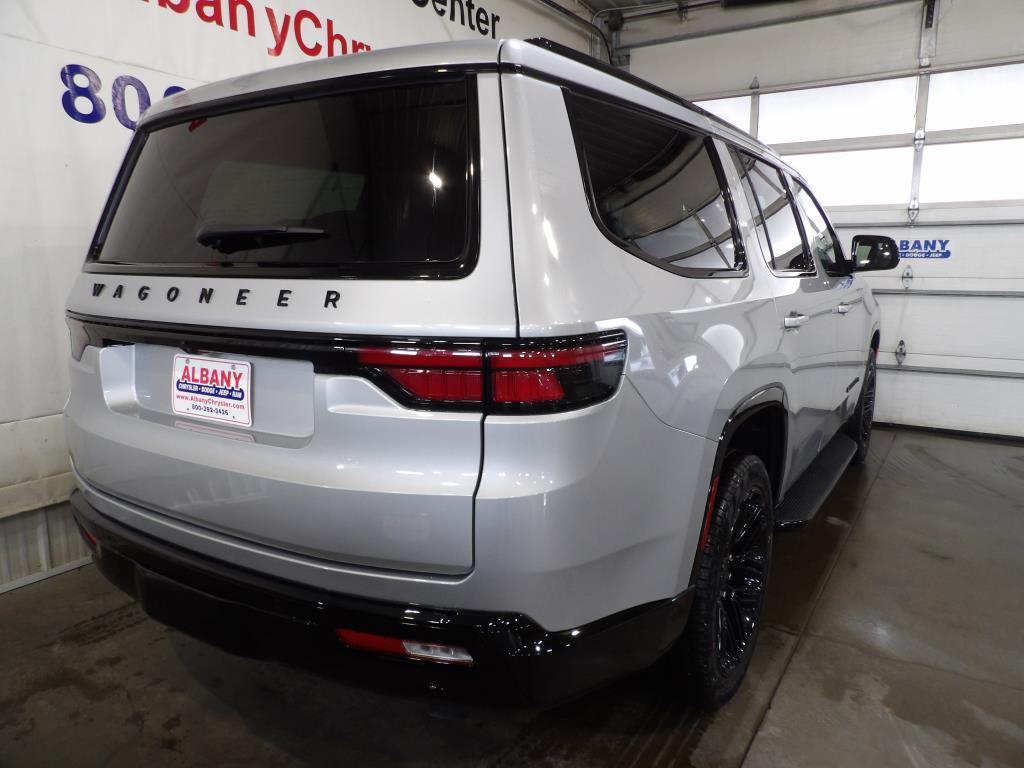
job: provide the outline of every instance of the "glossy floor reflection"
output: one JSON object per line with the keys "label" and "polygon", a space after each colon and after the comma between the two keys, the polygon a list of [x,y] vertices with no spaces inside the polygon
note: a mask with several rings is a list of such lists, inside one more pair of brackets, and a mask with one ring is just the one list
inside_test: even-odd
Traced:
{"label": "glossy floor reflection", "polygon": [[868,466],[850,468],[813,524],[778,536],[767,619],[750,673],[737,698],[717,713],[703,716],[691,710],[660,667],[585,698],[547,710],[492,706],[391,681],[377,686],[356,673],[240,658],[172,631],[147,618],[90,567],[0,596],[0,766],[314,765],[519,766],[1024,766],[1024,602],[1020,597],[1024,562],[1024,446],[903,431],[878,430]]}

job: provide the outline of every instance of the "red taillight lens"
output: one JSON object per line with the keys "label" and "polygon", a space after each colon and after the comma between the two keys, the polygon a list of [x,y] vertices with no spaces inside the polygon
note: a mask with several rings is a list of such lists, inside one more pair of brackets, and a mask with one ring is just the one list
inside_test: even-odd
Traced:
{"label": "red taillight lens", "polygon": [[81,536],[93,552],[98,554],[100,549],[100,545],[97,539],[80,523],[76,520],[76,524]]}
{"label": "red taillight lens", "polygon": [[548,412],[582,407],[607,398],[615,392],[625,364],[626,340],[624,334],[616,332],[561,342],[520,342],[488,349],[487,358],[491,385],[489,407],[494,412],[527,413]]}
{"label": "red taillight lens", "polygon": [[495,403],[525,403],[556,402],[564,399],[564,390],[554,372],[546,370],[537,371],[531,370],[497,370],[492,373],[492,396]]}
{"label": "red taillight lens", "polygon": [[569,339],[441,345],[409,342],[386,346],[354,347],[359,372],[375,381],[399,401],[415,407],[473,410],[486,406],[486,411],[500,413],[545,413],[582,407],[607,398],[615,392],[625,364],[626,339],[622,331]]}
{"label": "red taillight lens", "polygon": [[415,401],[422,403],[483,404],[483,392],[482,353],[479,348],[420,348],[407,346],[361,348],[357,353],[358,363],[378,373]]}

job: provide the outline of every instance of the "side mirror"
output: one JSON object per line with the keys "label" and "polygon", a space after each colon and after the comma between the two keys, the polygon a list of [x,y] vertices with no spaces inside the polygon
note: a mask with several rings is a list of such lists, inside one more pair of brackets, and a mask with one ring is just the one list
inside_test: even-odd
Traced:
{"label": "side mirror", "polygon": [[854,236],[852,243],[853,267],[854,271],[867,271],[888,270],[897,267],[899,263],[899,251],[896,242],[890,237],[875,235],[862,235]]}

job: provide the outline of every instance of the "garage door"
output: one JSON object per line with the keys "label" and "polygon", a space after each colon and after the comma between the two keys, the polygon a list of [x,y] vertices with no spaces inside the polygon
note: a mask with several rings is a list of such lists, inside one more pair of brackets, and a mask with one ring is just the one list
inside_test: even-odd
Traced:
{"label": "garage door", "polygon": [[857,232],[887,234],[899,241],[903,260],[898,271],[865,275],[883,307],[877,419],[883,422],[1024,437],[1024,334],[1019,326],[1024,319],[1024,173],[1024,102],[1015,96],[1024,86],[1024,63],[952,71],[703,102],[703,106],[742,127],[755,127],[759,138],[776,147],[810,182],[829,211],[846,246]]}

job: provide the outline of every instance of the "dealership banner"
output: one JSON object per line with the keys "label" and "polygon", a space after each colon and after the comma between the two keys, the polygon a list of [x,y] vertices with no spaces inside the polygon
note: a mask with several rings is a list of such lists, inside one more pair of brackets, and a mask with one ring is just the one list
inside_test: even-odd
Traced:
{"label": "dealership banner", "polygon": [[586,51],[591,42],[580,28],[533,0],[87,0],[1,0],[0,5],[0,96],[3,106],[0,119],[0,225],[5,233],[0,251],[0,306],[6,327],[0,339],[0,518],[65,499],[71,483],[60,415],[67,397],[67,334],[63,318],[63,303],[82,261],[108,191],[141,113],[154,102],[182,89],[259,70],[329,56],[351,56],[382,48],[449,40],[544,36]]}

